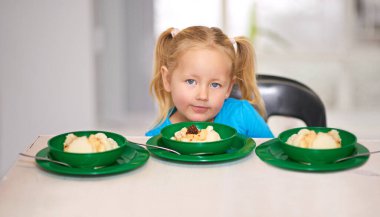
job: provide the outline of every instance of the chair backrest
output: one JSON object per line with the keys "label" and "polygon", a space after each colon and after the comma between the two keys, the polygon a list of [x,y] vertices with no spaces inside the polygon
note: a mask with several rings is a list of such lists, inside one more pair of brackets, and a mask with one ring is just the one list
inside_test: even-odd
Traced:
{"label": "chair backrest", "polygon": [[[267,115],[266,120],[271,116],[277,115],[297,118],[303,120],[307,126],[315,126],[326,127],[326,114],[324,104],[315,92],[307,86],[295,80],[283,77],[270,75],[265,75],[259,74],[257,78],[258,87],[265,104]],[[241,94],[239,89],[236,85],[231,93],[231,97],[236,98],[241,98]]]}

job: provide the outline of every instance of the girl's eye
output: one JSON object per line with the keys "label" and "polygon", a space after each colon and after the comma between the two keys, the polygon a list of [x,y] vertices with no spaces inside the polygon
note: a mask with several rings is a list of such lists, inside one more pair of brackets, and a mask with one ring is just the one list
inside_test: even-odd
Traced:
{"label": "girl's eye", "polygon": [[214,88],[218,88],[221,87],[221,84],[217,83],[211,83],[210,86]]}
{"label": "girl's eye", "polygon": [[187,79],[185,82],[190,85],[195,85],[196,83],[197,82],[193,79]]}

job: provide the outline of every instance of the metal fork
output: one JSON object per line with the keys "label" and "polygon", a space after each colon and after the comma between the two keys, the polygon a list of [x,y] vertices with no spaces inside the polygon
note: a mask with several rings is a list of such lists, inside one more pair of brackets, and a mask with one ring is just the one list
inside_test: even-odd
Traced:
{"label": "metal fork", "polygon": [[23,153],[18,153],[21,155],[27,157],[33,158],[39,160],[47,161],[62,165],[68,167],[72,167],[69,164],[62,162],[50,159],[50,158],[41,157],[30,155]]}
{"label": "metal fork", "polygon": [[146,144],[131,142],[133,141],[128,141],[128,142],[139,146],[148,147],[159,149],[160,149],[170,152],[174,153],[178,155],[182,155],[180,153],[174,150],[167,148],[159,146]]}
{"label": "metal fork", "polygon": [[342,158],[335,161],[335,163],[347,160],[353,158],[364,156],[368,156],[375,153],[380,153],[380,149],[379,151],[376,151],[364,153],[354,155]]}

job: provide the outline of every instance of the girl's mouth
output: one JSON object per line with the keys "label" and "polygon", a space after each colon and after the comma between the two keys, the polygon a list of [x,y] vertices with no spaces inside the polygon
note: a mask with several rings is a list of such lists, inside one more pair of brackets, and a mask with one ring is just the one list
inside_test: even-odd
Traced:
{"label": "girl's mouth", "polygon": [[192,106],[192,110],[196,113],[204,113],[208,111],[208,107],[198,106]]}

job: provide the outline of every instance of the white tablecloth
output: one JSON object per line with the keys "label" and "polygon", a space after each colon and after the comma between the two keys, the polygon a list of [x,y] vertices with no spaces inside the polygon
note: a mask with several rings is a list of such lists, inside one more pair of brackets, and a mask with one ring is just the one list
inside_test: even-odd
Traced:
{"label": "white tablecloth", "polygon": [[[236,161],[212,164],[188,164],[165,161],[151,156],[145,165],[135,170],[125,173],[107,176],[91,177],[77,177],[61,175],[48,172],[39,168],[33,159],[20,157],[3,178],[0,184],[0,216],[14,217],[37,216],[41,217],[48,216],[63,217],[86,216],[197,216],[231,216],[235,217],[256,216],[310,216],[379,216],[380,192],[380,155],[373,155],[363,166],[353,169],[335,172],[319,173],[301,172],[286,170],[269,165],[262,161],[253,153],[247,157]],[[27,148],[26,153],[35,154],[41,149],[47,146],[48,136],[40,136],[32,146]],[[370,150],[380,150],[380,140],[358,140]],[[145,142],[147,137],[127,137],[130,141]],[[266,140],[260,139],[254,139],[259,144]]]}

